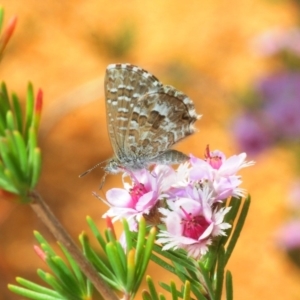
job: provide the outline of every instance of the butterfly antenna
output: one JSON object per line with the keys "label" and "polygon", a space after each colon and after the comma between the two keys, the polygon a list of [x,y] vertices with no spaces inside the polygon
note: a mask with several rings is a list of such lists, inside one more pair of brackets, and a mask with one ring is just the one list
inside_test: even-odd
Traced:
{"label": "butterfly antenna", "polygon": [[97,164],[91,168],[79,175],[79,178],[81,178],[88,174],[93,170],[102,164],[108,161],[110,161],[108,160],[110,159],[106,160]]}

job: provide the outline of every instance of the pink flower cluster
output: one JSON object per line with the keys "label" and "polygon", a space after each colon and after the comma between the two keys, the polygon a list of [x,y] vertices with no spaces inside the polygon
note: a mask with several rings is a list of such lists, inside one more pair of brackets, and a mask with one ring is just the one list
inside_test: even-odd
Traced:
{"label": "pink flower cluster", "polygon": [[[127,171],[123,175],[124,189],[116,188],[108,190],[106,194],[107,204],[111,207],[103,216],[113,218],[113,222],[126,217],[133,231],[137,229],[137,223],[142,215],[151,224],[164,224],[164,229],[159,232],[157,242],[163,244],[163,250],[184,248],[190,257],[199,258],[207,252],[209,246],[215,237],[226,234],[225,230],[232,226],[223,220],[230,208],[221,204],[230,196],[245,197],[245,191],[239,187],[242,181],[240,176],[236,174],[240,169],[253,165],[253,162],[246,162],[246,153],[235,155],[227,159],[221,151],[214,151],[210,152],[208,148],[204,159],[200,159],[191,155],[189,161],[180,165],[176,171],[168,165],[156,165],[151,172],[145,169],[136,171]],[[130,184],[124,180],[129,176],[131,180]]]}

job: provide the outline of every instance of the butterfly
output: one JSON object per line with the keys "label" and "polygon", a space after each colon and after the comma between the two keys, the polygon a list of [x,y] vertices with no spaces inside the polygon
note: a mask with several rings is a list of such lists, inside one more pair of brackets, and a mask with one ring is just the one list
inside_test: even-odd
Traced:
{"label": "butterfly", "polygon": [[[183,93],[171,86],[162,84],[157,78],[142,68],[129,64],[112,64],[107,67],[104,85],[105,92],[106,106],[107,126],[111,144],[114,152],[114,157],[109,160],[104,168],[105,173],[117,173],[123,170],[133,171],[146,168],[153,164],[174,164],[181,163],[189,159],[187,155],[177,150],[171,149],[173,145],[194,133],[195,129],[193,125],[200,116],[196,112],[192,100]],[[82,176],[94,169],[94,167],[80,175]]]}

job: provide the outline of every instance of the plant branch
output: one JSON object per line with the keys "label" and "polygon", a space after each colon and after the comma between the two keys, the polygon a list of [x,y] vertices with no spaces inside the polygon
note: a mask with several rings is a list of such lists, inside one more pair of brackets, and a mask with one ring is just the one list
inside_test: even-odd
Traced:
{"label": "plant branch", "polygon": [[116,300],[118,299],[111,289],[107,285],[104,281],[99,275],[95,268],[91,264],[82,253],[62,225],[57,219],[42,198],[36,191],[32,191],[29,196],[33,200],[30,204],[33,210],[48,228],[54,236],[70,253],[79,266],[82,271],[85,275],[92,283],[97,291],[102,295],[104,299],[112,300]]}

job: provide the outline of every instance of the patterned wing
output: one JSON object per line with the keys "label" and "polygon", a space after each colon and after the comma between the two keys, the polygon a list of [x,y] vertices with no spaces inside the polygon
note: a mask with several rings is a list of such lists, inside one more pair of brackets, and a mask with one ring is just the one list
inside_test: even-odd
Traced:
{"label": "patterned wing", "polygon": [[146,94],[138,101],[133,109],[126,135],[126,139],[131,146],[124,155],[127,157],[144,159],[149,162],[159,155],[167,150],[176,143],[195,132],[193,125],[196,120],[200,117],[196,113],[193,102],[183,93],[170,86],[162,86],[156,91],[150,92]]}
{"label": "patterned wing", "polygon": [[116,156],[119,159],[125,155],[124,150],[126,147],[126,133],[128,128],[129,120],[132,114],[132,112],[138,101],[142,96],[150,92],[157,91],[162,85],[155,76],[136,66],[129,64],[112,64],[107,67],[105,81],[105,87],[106,107],[108,131],[113,149]]}

